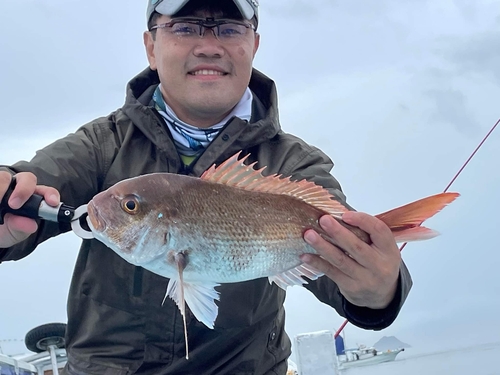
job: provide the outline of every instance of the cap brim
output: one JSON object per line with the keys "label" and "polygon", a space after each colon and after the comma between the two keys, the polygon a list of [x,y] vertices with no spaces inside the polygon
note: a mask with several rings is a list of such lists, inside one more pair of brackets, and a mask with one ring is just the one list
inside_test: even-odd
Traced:
{"label": "cap brim", "polygon": [[[163,15],[170,16],[174,15],[182,9],[190,0],[163,0],[155,7],[155,11]],[[254,7],[246,0],[232,0],[237,7],[244,18],[249,20],[253,18],[256,14]]]}

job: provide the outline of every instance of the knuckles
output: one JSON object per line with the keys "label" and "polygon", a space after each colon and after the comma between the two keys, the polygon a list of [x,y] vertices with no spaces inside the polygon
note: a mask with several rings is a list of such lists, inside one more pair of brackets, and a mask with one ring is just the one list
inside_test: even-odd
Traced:
{"label": "knuckles", "polygon": [[0,174],[0,200],[4,200],[3,199],[11,183],[12,179],[12,175],[9,173],[5,171],[1,171]]}
{"label": "knuckles", "polygon": [[11,180],[12,178],[10,173],[4,171],[0,171],[0,193],[3,195],[7,189],[11,182]]}
{"label": "knuckles", "polygon": [[18,184],[24,186],[28,184],[35,186],[37,185],[37,176],[30,172],[21,172],[17,174],[16,173],[16,177]]}
{"label": "knuckles", "polygon": [[384,222],[379,219],[375,218],[374,222],[373,223],[373,231],[387,236],[392,236],[391,232],[389,228]]}
{"label": "knuckles", "polygon": [[368,245],[364,242],[361,240],[355,240],[351,245],[352,248],[356,254],[360,254],[363,253]]}

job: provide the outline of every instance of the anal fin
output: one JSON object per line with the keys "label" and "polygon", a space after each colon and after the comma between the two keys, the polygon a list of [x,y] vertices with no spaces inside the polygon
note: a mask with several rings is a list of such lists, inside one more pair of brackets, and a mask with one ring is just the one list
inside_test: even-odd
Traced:
{"label": "anal fin", "polygon": [[270,285],[273,282],[281,288],[285,290],[289,286],[308,284],[306,283],[308,282],[301,277],[304,276],[312,280],[315,280],[324,275],[323,273],[315,269],[309,265],[301,264],[301,265],[286,271],[280,274],[268,277]]}
{"label": "anal fin", "polygon": [[397,243],[425,240],[433,238],[439,235],[439,232],[422,226],[418,226],[420,227],[415,227],[407,229],[401,230],[402,231],[393,230],[394,239],[395,239]]}

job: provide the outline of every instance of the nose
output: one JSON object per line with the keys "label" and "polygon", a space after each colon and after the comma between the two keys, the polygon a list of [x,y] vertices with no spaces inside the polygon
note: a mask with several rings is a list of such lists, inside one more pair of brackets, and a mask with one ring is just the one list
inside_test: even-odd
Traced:
{"label": "nose", "polygon": [[212,28],[206,28],[203,32],[203,36],[197,40],[196,45],[194,51],[195,56],[200,57],[215,57],[220,58],[225,54],[225,50],[222,45],[221,41],[216,37],[216,30]]}
{"label": "nose", "polygon": [[208,30],[210,35],[211,33],[217,40],[217,29],[218,28],[214,27],[205,26],[200,29],[202,29],[201,34],[202,32],[202,36],[200,37],[204,38],[207,34],[207,32]]}

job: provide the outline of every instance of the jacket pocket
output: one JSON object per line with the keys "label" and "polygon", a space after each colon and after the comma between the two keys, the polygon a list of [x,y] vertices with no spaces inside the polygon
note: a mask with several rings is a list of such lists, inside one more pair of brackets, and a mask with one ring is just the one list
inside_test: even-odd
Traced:
{"label": "jacket pocket", "polygon": [[96,301],[118,309],[132,313],[136,313],[141,310],[144,304],[140,297],[142,293],[142,286],[143,270],[138,268],[122,259],[111,250],[97,240],[93,240],[89,246],[86,264],[81,276],[81,290],[84,295]]}
{"label": "jacket pocket", "polygon": [[274,312],[278,311],[283,305],[285,296],[285,292],[274,285],[270,285],[266,278],[259,279],[237,283],[223,284],[215,289],[220,292],[220,301],[215,301],[219,307],[218,315],[214,325],[218,328],[242,328],[251,326],[260,321]]}

